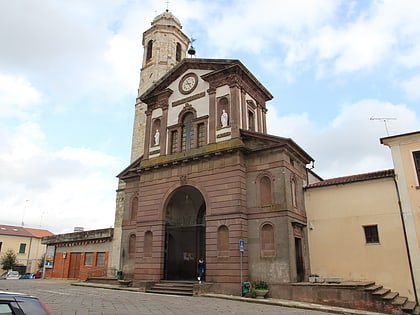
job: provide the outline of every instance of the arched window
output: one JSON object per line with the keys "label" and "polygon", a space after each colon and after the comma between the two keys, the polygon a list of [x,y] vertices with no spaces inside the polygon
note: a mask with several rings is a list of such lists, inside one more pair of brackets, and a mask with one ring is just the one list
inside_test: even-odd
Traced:
{"label": "arched window", "polygon": [[260,242],[261,256],[264,257],[271,257],[275,256],[275,246],[274,229],[272,224],[268,223],[262,225],[260,232]]}
{"label": "arched window", "polygon": [[128,251],[129,257],[132,258],[134,257],[136,249],[136,236],[135,234],[131,234],[129,238]]}
{"label": "arched window", "polygon": [[227,226],[223,225],[218,228],[217,237],[217,242],[218,256],[229,256],[229,230]]}
{"label": "arched window", "polygon": [[136,197],[134,197],[131,202],[130,217],[130,221],[132,221],[136,220],[138,209],[138,198]]}
{"label": "arched window", "polygon": [[182,151],[188,151],[192,148],[193,142],[194,131],[193,124],[194,115],[190,112],[187,112],[183,118],[182,123]]}
{"label": "arched window", "polygon": [[152,58],[153,42],[154,41],[150,40],[149,41],[147,44],[146,59],[146,60],[150,60]]}
{"label": "arched window", "polygon": [[179,61],[177,62],[181,61],[181,45],[182,44],[178,43],[176,45],[176,61]]}
{"label": "arched window", "polygon": [[272,204],[272,194],[271,179],[267,176],[263,176],[260,180],[260,194],[261,206],[267,206]]}
{"label": "arched window", "polygon": [[152,248],[153,234],[151,231],[147,231],[145,234],[144,239],[144,257],[152,257]]}

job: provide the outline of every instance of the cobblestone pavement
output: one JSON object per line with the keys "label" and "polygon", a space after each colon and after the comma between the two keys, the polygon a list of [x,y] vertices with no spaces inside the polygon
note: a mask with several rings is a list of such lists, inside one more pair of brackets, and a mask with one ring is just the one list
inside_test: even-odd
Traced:
{"label": "cobblestone pavement", "polygon": [[62,281],[34,279],[35,280],[0,280],[0,290],[6,290],[34,295],[40,298],[47,306],[54,315],[126,315],[155,315],[191,314],[206,315],[231,314],[249,315],[262,314],[291,314],[314,315],[328,314],[327,312],[308,310],[271,305],[258,304],[205,297],[188,297],[165,295],[159,295],[127,291],[88,287],[72,286],[70,282]]}

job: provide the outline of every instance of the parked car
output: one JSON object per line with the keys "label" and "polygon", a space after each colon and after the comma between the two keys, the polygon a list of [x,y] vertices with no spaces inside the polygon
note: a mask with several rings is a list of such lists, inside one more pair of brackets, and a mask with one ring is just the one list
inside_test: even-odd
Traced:
{"label": "parked car", "polygon": [[6,274],[5,278],[6,280],[19,279],[20,277],[20,275],[18,271],[10,271]]}
{"label": "parked car", "polygon": [[35,274],[31,272],[27,272],[29,273],[26,273],[19,278],[21,279],[35,279]]}
{"label": "parked car", "polygon": [[10,292],[0,291],[0,314],[21,315],[52,315],[43,302],[36,297],[28,295],[17,293]]}
{"label": "parked car", "polygon": [[43,274],[43,271],[42,270],[38,270],[38,271],[34,273],[35,278],[37,279],[42,278]]}

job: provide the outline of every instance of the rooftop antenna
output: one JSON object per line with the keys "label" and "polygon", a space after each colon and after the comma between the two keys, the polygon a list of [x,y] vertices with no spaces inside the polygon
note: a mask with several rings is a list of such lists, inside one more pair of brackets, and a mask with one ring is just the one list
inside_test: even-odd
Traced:
{"label": "rooftop antenna", "polygon": [[191,38],[190,45],[190,47],[187,52],[190,55],[191,59],[194,55],[195,57],[196,52],[195,48],[193,46],[193,42],[196,40],[193,38]]}
{"label": "rooftop antenna", "polygon": [[390,117],[371,117],[370,120],[376,120],[383,121],[384,123],[387,134],[388,137],[389,135],[389,133],[387,125],[387,121],[390,120],[396,120],[396,118]]}

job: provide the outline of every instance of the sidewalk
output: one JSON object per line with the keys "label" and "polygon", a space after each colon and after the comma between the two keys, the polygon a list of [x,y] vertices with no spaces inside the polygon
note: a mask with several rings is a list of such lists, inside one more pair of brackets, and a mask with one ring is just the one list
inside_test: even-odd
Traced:
{"label": "sidewalk", "polygon": [[[351,309],[325,305],[310,303],[287,300],[275,299],[271,298],[265,299],[259,299],[242,297],[236,296],[208,293],[200,296],[229,300],[240,301],[250,303],[258,303],[263,304],[274,305],[293,308],[313,310],[336,314],[361,315],[389,315],[382,313],[365,311],[363,310]],[[107,284],[104,284],[81,282],[70,283],[75,286],[95,287],[100,288],[116,290],[123,290],[128,291],[141,292],[138,288]],[[144,293],[147,294],[155,294],[153,293]]]}

